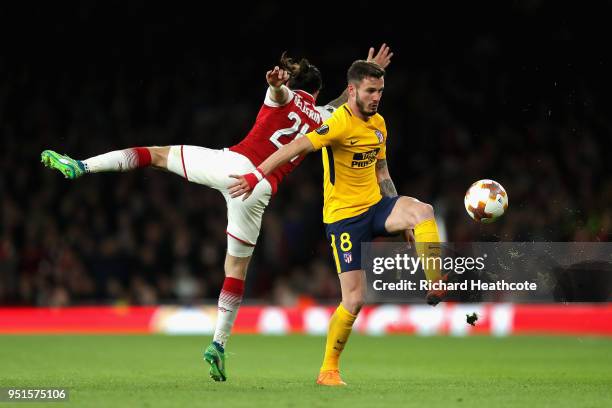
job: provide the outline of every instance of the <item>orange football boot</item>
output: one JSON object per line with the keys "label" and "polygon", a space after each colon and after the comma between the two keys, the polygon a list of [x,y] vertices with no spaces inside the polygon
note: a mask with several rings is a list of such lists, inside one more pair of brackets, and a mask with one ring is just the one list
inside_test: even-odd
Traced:
{"label": "orange football boot", "polygon": [[348,385],[340,378],[339,370],[326,370],[324,371],[320,371],[316,383],[320,385],[331,386],[344,386]]}
{"label": "orange football boot", "polygon": [[[432,306],[435,306],[447,296],[449,290],[435,290],[431,289],[433,290],[428,291],[426,297],[426,303]],[[438,281],[448,282],[449,274],[447,273],[441,277]]]}

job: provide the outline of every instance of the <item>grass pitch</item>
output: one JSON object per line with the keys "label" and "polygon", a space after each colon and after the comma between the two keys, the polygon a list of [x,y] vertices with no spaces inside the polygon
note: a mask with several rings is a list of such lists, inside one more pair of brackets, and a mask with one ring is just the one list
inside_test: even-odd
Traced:
{"label": "grass pitch", "polygon": [[[190,336],[0,336],[0,386],[25,388],[68,387],[71,401],[55,403],[20,403],[15,406],[152,407],[260,407],[264,406],[285,407],[431,407],[599,407],[612,406],[612,339],[593,338],[517,337],[504,338],[474,337],[467,338],[390,336],[372,337],[353,335],[343,355],[342,374],[349,386],[344,388],[324,388],[314,384],[322,356],[325,339],[321,337],[298,336],[276,337],[254,336],[233,336],[229,342],[228,383],[216,383],[208,378],[208,367],[200,357],[210,338]],[[0,402],[0,408],[12,404]]]}

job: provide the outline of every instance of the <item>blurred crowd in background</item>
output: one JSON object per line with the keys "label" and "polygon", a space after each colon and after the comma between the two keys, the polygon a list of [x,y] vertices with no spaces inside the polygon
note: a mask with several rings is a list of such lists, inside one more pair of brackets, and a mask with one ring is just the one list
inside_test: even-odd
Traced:
{"label": "blurred crowd in background", "polygon": [[[607,93],[611,60],[596,18],[583,30],[589,9],[559,19],[547,2],[519,2],[504,19],[478,24],[417,23],[407,28],[399,17],[390,16],[371,39],[366,33],[345,42],[302,32],[310,30],[308,20],[296,18],[272,47],[265,40],[269,26],[282,17],[280,11],[264,13],[265,4],[246,11],[252,22],[235,29],[242,40],[219,45],[213,37],[220,24],[206,29],[185,10],[168,23],[172,29],[156,23],[164,10],[134,26],[127,9],[125,18],[115,16],[113,33],[98,32],[112,12],[91,0],[73,12],[65,10],[60,23],[45,20],[43,12],[31,14],[29,22],[44,34],[26,36],[0,60],[0,305],[150,304],[167,303],[195,304],[216,299],[222,283],[226,240],[225,202],[218,192],[186,181],[172,174],[148,169],[124,173],[91,174],[72,182],[40,165],[39,153],[47,147],[80,159],[131,146],[190,144],[222,149],[238,142],[251,127],[266,91],[265,72],[273,66],[284,49],[297,56],[306,56],[322,70],[325,86],[318,103],[323,104],[342,93],[347,66],[355,59],[366,57],[368,47],[387,41],[396,54],[389,68],[380,113],[385,117],[389,133],[387,153],[390,172],[399,192],[433,204],[448,241],[608,241],[612,236],[612,166],[610,162],[612,120]],[[264,216],[262,232],[247,277],[246,301],[290,305],[338,300],[339,287],[322,222],[322,173],[320,153],[313,154],[281,185]],[[510,204],[507,214],[494,225],[479,225],[467,217],[462,198],[470,184],[481,178],[497,179],[507,190]],[[361,1],[354,9],[364,13],[369,5]]]}

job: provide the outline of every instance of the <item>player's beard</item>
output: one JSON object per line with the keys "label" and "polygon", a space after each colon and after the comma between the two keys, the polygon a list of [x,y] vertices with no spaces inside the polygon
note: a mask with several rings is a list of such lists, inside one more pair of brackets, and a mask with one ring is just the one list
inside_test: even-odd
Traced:
{"label": "player's beard", "polygon": [[377,111],[376,108],[372,110],[367,110],[366,104],[360,99],[358,91],[356,91],[356,103],[359,110],[362,115],[368,117],[375,115]]}

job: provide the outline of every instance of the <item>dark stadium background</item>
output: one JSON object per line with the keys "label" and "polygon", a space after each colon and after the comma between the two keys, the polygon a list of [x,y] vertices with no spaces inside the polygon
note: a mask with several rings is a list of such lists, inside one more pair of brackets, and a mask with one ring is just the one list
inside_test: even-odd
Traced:
{"label": "dark stadium background", "polygon": [[[517,1],[493,8],[483,3],[418,6],[359,1],[343,4],[254,2],[247,4],[201,4],[196,8],[149,2],[116,3],[88,0],[68,5],[23,3],[1,6],[0,23],[0,305],[41,305],[193,303],[216,299],[222,282],[225,245],[225,205],[220,193],[154,170],[92,175],[70,182],[39,164],[39,153],[47,147],[80,159],[128,146],[189,144],[221,149],[238,142],[251,127],[266,90],[264,74],[286,49],[293,56],[306,56],[322,70],[325,87],[318,102],[333,100],[344,88],[346,68],[354,59],[366,57],[368,47],[387,42],[395,54],[388,72],[381,110],[389,131],[388,162],[398,192],[432,203],[443,221],[447,240],[558,241],[609,241],[612,233],[612,201],[610,85],[610,2],[573,5],[542,1]],[[286,305],[310,301],[337,302],[340,291],[321,223],[322,190],[320,157],[315,153],[281,185],[264,218],[263,231],[247,278],[247,300]],[[507,189],[511,205],[505,217],[492,226],[478,226],[464,213],[463,196],[469,184],[481,178],[494,178]]]}

